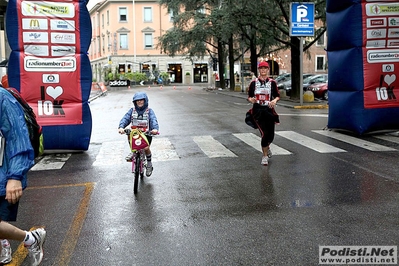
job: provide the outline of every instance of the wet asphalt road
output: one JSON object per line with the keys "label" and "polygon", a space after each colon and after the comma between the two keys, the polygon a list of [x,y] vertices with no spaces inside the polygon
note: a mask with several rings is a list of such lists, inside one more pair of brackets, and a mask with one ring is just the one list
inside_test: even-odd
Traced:
{"label": "wet asphalt road", "polygon": [[[277,134],[273,143],[289,151],[289,155],[274,155],[268,167],[260,166],[261,153],[233,135],[240,133],[258,133],[243,123],[244,114],[251,107],[242,99],[205,91],[198,87],[166,87],[140,88],[148,93],[151,106],[157,114],[161,133],[155,141],[170,141],[168,154],[171,160],[154,160],[154,174],[142,182],[138,195],[134,197],[130,165],[122,160],[128,152],[125,136],[117,134],[117,123],[131,105],[131,97],[139,88],[114,90],[92,102],[93,132],[89,150],[81,153],[73,153],[60,170],[31,171],[29,178],[29,189],[25,191],[20,207],[19,218],[15,224],[23,228],[44,225],[48,231],[44,265],[318,265],[319,245],[397,245],[399,237],[399,177],[398,172],[399,144],[368,136],[361,139],[396,149],[392,151],[374,152],[318,134],[311,130],[321,130],[326,127],[328,110],[295,110],[281,106],[277,107],[281,122],[276,131],[292,131],[334,146],[345,151],[320,153],[291,141]],[[193,136],[210,136],[231,151],[236,156],[209,158],[193,141]],[[13,243],[15,263],[17,246]]]}

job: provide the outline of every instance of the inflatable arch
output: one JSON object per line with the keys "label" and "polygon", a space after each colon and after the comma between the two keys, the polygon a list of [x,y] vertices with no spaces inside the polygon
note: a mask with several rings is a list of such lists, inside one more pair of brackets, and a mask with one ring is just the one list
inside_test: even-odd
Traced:
{"label": "inflatable arch", "polygon": [[391,0],[380,1],[370,0],[327,0],[327,28],[328,40],[327,44],[329,87],[329,109],[328,128],[348,130],[360,135],[370,132],[399,129],[399,2]]}
{"label": "inflatable arch", "polygon": [[92,127],[91,113],[88,104],[88,99],[90,95],[92,76],[90,62],[87,54],[90,44],[92,30],[90,16],[84,0],[61,1],[57,0],[41,1],[9,0],[6,13],[6,31],[11,50],[8,66],[8,75],[9,85],[20,91],[23,96],[35,111],[39,123],[43,126],[44,146],[45,150],[87,150],[89,145]]}

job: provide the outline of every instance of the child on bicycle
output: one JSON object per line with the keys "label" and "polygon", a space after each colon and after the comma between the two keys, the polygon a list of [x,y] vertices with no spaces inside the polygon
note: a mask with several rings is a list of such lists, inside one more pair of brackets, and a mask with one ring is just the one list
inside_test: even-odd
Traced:
{"label": "child on bicycle", "polygon": [[[133,97],[133,102],[134,106],[124,115],[119,124],[118,132],[125,135],[124,128],[130,124],[134,127],[138,127],[149,133],[154,135],[158,133],[159,127],[157,119],[155,113],[152,109],[148,107],[149,100],[147,94],[144,92],[136,92]],[[146,156],[147,161],[146,170],[146,176],[148,177],[152,175],[153,168],[151,160],[152,154],[151,155],[150,145],[144,149]],[[133,153],[130,153],[126,158],[127,161],[132,161]],[[148,142],[151,144],[152,136],[147,135]]]}

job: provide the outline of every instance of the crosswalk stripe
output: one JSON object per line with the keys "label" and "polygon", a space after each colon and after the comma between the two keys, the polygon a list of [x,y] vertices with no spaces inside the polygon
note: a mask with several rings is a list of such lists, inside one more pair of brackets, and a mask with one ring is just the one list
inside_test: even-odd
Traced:
{"label": "crosswalk stripe", "polygon": [[320,153],[331,153],[346,152],[345,150],[338,148],[322,142],[292,131],[276,131],[276,134],[289,140],[304,146]]}
{"label": "crosswalk stripe", "polygon": [[123,154],[125,150],[125,147],[128,147],[128,142],[126,141],[113,141],[111,142],[105,142],[103,143],[99,152],[96,157],[96,159],[93,163],[93,166],[110,166],[125,163],[125,162]]}
{"label": "crosswalk stripe", "polygon": [[206,136],[194,136],[193,139],[194,141],[199,147],[209,158],[222,157],[237,157],[236,155],[224,146],[219,142],[215,140],[212,136],[208,135]]}
{"label": "crosswalk stripe", "polygon": [[155,137],[157,138],[153,138],[151,145],[152,157],[152,161],[156,162],[157,161],[163,161],[178,160],[180,159],[174,147],[168,138],[163,138]]}
{"label": "crosswalk stripe", "polygon": [[350,136],[336,132],[327,130],[313,130],[311,131],[331,138],[333,138],[343,142],[348,143],[355,146],[366,149],[370,151],[395,151],[395,149],[363,140],[352,136]]}
{"label": "crosswalk stripe", "polygon": [[[252,147],[260,152],[262,152],[261,145],[261,138],[258,136],[252,133],[237,133],[233,135],[248,145]],[[272,149],[273,155],[287,155],[292,154],[292,153],[272,143],[270,146],[271,151]]]}
{"label": "crosswalk stripe", "polygon": [[374,138],[376,138],[391,142],[399,144],[399,138],[398,136],[386,135],[382,135],[380,136],[374,136]]}
{"label": "crosswalk stripe", "polygon": [[54,170],[61,169],[64,165],[66,161],[70,158],[71,154],[72,153],[68,153],[66,154],[54,154],[46,155],[31,168],[30,171],[52,170]]}
{"label": "crosswalk stripe", "polygon": [[[92,166],[112,166],[126,163],[124,157],[129,151],[128,146],[126,141],[105,141],[102,145]],[[320,153],[330,153],[345,152],[347,151],[292,131],[275,131],[277,135],[306,147]],[[193,140],[208,158],[225,157],[238,157],[233,152],[209,135],[203,136],[194,136]],[[312,132],[372,151],[397,151],[396,149],[385,146],[333,131],[321,130],[312,130]],[[163,138],[157,137],[153,139],[151,146],[152,154],[152,158],[153,162],[181,160],[174,146],[168,138]],[[70,157],[72,153],[60,154],[51,154],[43,156],[30,170],[35,171],[61,169]],[[251,133],[232,133],[232,135],[261,153],[261,138],[255,134]],[[273,155],[289,155],[293,153],[272,143],[270,147],[273,151]],[[399,140],[398,136],[382,135],[373,137],[376,138],[399,144]]]}

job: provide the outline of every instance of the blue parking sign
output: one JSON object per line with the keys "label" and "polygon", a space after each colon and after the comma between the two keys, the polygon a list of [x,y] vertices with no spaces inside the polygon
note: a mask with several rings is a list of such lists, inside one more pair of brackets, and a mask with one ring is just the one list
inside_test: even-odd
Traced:
{"label": "blue parking sign", "polygon": [[314,36],[314,11],[315,13],[314,3],[311,3],[291,3],[290,6],[291,15],[290,16],[290,36]]}

